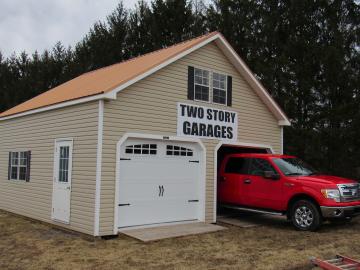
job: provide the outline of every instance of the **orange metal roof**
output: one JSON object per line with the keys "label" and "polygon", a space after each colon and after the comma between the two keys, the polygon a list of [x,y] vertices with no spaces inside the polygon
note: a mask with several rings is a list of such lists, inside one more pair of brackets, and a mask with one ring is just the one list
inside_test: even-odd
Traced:
{"label": "orange metal roof", "polygon": [[110,91],[119,86],[144,73],[194,46],[219,33],[213,32],[206,35],[196,38],[156,51],[116,64],[86,73],[45,92],[4,112],[0,114],[0,117],[4,117],[60,103],[86,97],[102,94]]}

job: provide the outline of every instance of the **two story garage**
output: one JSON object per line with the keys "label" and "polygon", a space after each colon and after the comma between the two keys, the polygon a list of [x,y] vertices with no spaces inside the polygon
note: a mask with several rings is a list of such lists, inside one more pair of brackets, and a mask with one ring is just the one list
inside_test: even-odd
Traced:
{"label": "two story garage", "polygon": [[220,33],[214,32],[191,40],[126,61],[84,74],[0,114],[0,209],[22,215],[94,236],[114,235],[124,228],[157,224],[202,221],[210,223],[216,222],[217,165],[227,153],[242,152],[270,152],[281,153],[283,146],[283,127],[290,124],[286,116],[230,45]]}

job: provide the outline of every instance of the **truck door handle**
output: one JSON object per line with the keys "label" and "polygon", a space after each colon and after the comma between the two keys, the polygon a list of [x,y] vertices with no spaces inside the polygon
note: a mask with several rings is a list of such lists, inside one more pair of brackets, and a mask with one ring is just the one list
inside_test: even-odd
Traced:
{"label": "truck door handle", "polygon": [[251,184],[251,180],[250,179],[246,179],[242,182],[245,184]]}
{"label": "truck door handle", "polygon": [[219,179],[219,181],[223,181],[221,182],[226,181],[226,177],[224,176],[220,176]]}

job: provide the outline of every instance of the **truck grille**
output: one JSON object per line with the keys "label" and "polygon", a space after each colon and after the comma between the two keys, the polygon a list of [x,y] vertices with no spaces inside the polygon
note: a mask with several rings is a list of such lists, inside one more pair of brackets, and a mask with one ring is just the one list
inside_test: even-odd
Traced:
{"label": "truck grille", "polygon": [[341,196],[341,201],[344,202],[348,202],[360,200],[360,185],[358,184],[338,184],[338,186]]}

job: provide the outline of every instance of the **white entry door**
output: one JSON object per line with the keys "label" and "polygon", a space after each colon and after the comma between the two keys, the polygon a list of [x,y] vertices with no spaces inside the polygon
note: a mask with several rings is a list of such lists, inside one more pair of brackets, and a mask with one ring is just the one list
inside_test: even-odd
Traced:
{"label": "white entry door", "polygon": [[72,163],[72,152],[73,144],[72,140],[60,140],[56,142],[55,146],[54,159],[54,170],[53,185],[52,208],[52,219],[61,222],[66,223],[70,223],[70,211],[71,189]]}
{"label": "white entry door", "polygon": [[121,148],[119,174],[119,190],[118,223],[119,227],[124,227],[162,223],[169,222],[194,220],[198,219],[201,212],[201,207],[200,185],[202,160],[201,159],[201,149],[198,144],[185,142],[138,139],[128,139]]}

